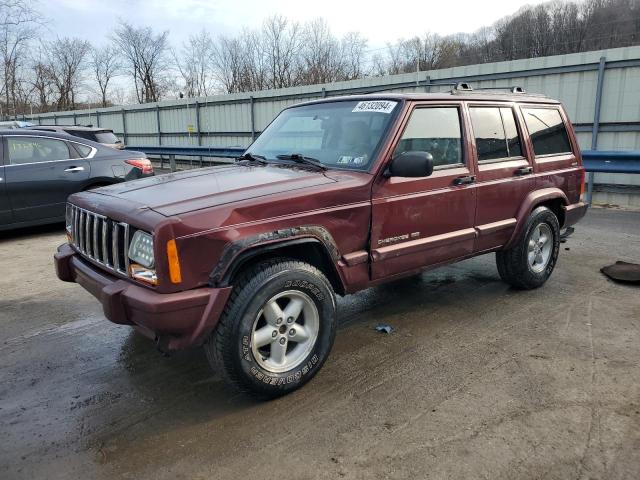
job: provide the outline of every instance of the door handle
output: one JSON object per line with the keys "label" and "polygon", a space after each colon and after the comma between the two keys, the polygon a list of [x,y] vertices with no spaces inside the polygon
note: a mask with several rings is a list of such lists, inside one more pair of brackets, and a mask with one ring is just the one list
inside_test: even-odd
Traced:
{"label": "door handle", "polygon": [[64,170],[64,172],[77,172],[84,171],[84,167],[80,166],[78,167],[70,167]]}
{"label": "door handle", "polygon": [[533,173],[533,168],[530,166],[526,166],[528,167],[521,167],[519,168],[514,171],[514,175],[520,176],[527,175]]}
{"label": "door handle", "polygon": [[467,175],[469,176],[464,176],[458,177],[453,180],[453,184],[456,185],[462,185],[471,184],[475,182],[476,177],[473,175]]}

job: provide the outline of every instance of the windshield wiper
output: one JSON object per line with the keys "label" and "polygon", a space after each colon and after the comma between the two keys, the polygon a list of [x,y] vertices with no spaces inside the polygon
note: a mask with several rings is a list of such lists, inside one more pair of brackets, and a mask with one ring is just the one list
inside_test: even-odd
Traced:
{"label": "windshield wiper", "polygon": [[314,158],[310,157],[297,153],[293,153],[291,154],[285,154],[277,155],[277,158],[283,160],[289,160],[294,161],[298,163],[310,165],[326,171],[328,167],[318,160]]}
{"label": "windshield wiper", "polygon": [[258,162],[263,164],[267,164],[269,163],[264,156],[250,153],[251,152],[245,152],[242,156],[238,157],[237,157],[236,161],[239,161],[246,160]]}

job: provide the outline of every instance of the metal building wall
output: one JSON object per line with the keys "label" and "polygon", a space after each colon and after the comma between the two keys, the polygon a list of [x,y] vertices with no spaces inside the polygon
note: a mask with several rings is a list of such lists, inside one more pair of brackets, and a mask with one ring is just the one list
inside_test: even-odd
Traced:
{"label": "metal building wall", "polygon": [[[640,46],[607,50],[467,66],[326,84],[162,102],[152,104],[41,114],[26,119],[42,124],[91,124],[112,129],[130,146],[170,145],[248,146],[253,138],[284,108],[292,104],[330,96],[368,92],[394,87],[394,92],[446,91],[449,85],[429,86],[425,84],[465,81],[476,87],[522,86],[529,92],[543,93],[564,103],[576,128],[582,149],[619,150],[640,149]],[[619,184],[640,186],[640,178],[626,175],[596,174],[596,183]],[[599,118],[595,115],[599,78],[602,92]],[[597,134],[593,142],[594,121]]]}

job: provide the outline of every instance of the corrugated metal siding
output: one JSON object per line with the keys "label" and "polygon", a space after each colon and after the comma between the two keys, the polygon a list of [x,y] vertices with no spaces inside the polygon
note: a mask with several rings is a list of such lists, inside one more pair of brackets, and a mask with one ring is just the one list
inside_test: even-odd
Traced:
{"label": "corrugated metal siding", "polygon": [[[593,123],[598,72],[597,66],[601,56],[606,57],[607,65],[605,72],[600,120],[604,124],[634,122],[629,131],[620,132],[600,131],[598,138],[598,149],[609,150],[640,149],[640,46],[609,50],[459,67],[438,70],[381,77],[370,77],[357,80],[274,90],[170,101],[153,104],[35,115],[32,119],[35,123],[67,125],[76,122],[109,128],[125,139],[129,146],[159,145],[198,145],[196,113],[199,109],[200,125],[200,144],[206,146],[248,146],[251,141],[251,114],[253,97],[253,127],[256,132],[263,130],[281,110],[293,104],[328,96],[355,93],[359,90],[386,88],[390,85],[399,85],[395,92],[435,92],[449,90],[449,86],[414,86],[415,82],[437,82],[468,81],[475,87],[502,87],[520,85],[530,92],[543,93],[564,103],[573,122],[587,128]],[[639,184],[640,180],[627,176],[597,175],[596,182]],[[591,147],[591,132],[582,131],[577,134],[582,149]],[[123,121],[123,110],[126,118],[126,133]],[[158,137],[159,129],[163,133],[160,141]]]}

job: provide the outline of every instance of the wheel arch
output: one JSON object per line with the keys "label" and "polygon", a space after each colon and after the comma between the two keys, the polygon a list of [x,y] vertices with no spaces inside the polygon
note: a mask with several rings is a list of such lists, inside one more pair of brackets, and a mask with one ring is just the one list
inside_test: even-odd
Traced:
{"label": "wheel arch", "polygon": [[257,262],[278,257],[285,257],[305,262],[318,268],[328,279],[336,293],[344,295],[346,290],[343,280],[336,265],[339,254],[331,235],[323,227],[306,227],[298,229],[282,230],[273,233],[276,238],[264,242],[264,235],[234,242],[226,246],[219,262],[210,275],[210,284],[220,287],[225,287],[233,285],[234,281],[244,270]]}
{"label": "wheel arch", "polygon": [[539,190],[529,193],[521,205],[516,216],[517,223],[513,233],[509,241],[503,248],[505,249],[509,248],[515,244],[523,233],[524,226],[527,218],[534,209],[543,206],[548,208],[557,216],[561,229],[565,221],[565,212],[564,207],[569,203],[566,195],[560,188],[551,187]]}

